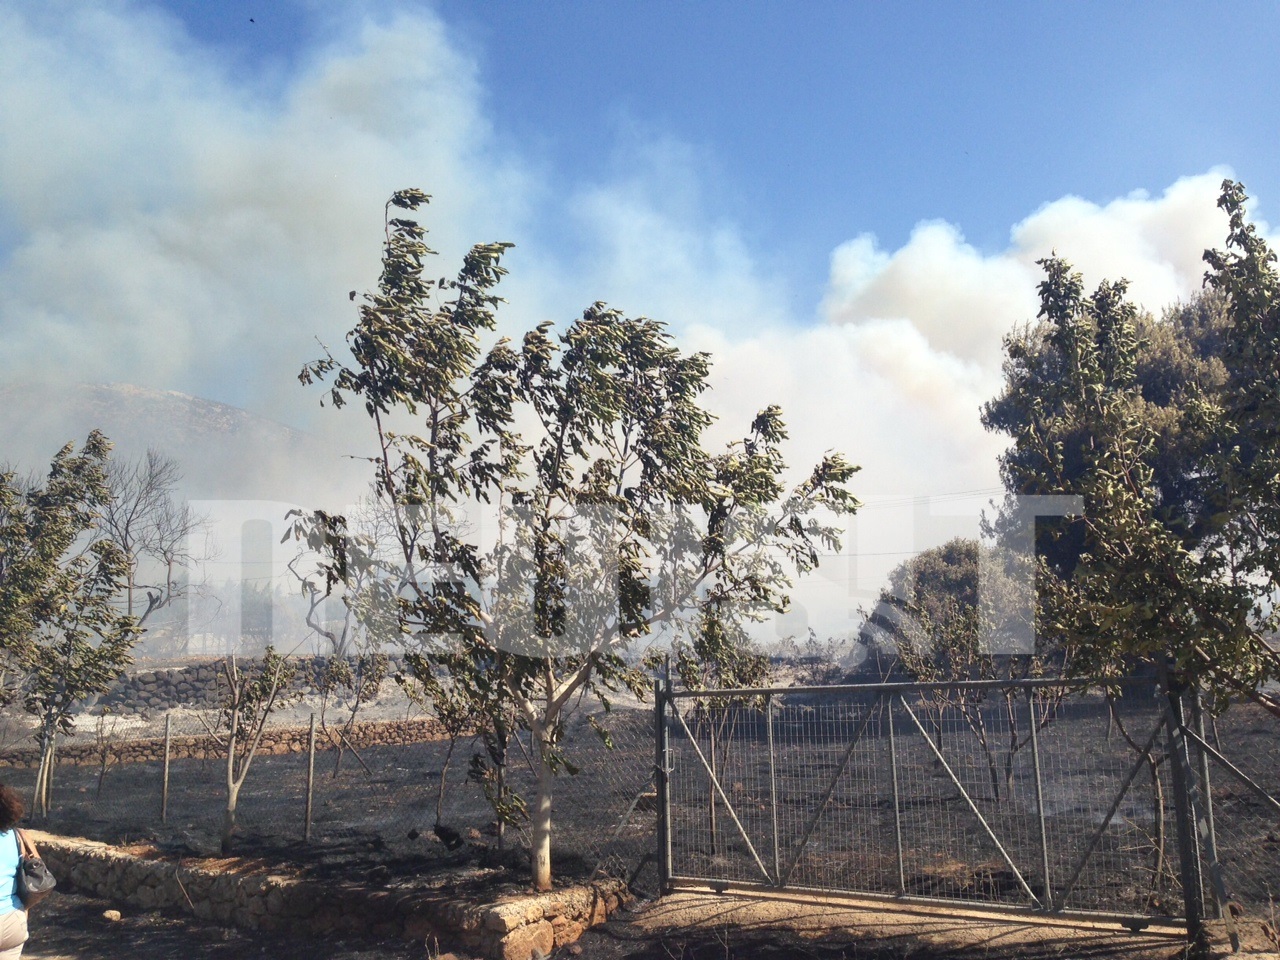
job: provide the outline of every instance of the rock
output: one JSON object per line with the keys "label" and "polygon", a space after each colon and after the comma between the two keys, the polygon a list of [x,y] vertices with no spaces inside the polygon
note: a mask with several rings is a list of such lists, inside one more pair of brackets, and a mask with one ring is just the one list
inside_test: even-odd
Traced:
{"label": "rock", "polygon": [[415,912],[406,918],[403,925],[403,932],[406,939],[415,940],[426,940],[437,935],[439,932],[428,913],[425,910],[421,912]]}
{"label": "rock", "polygon": [[535,960],[540,957],[544,958],[549,955],[555,946],[555,937],[552,924],[544,919],[512,931],[500,941],[502,960]]}
{"label": "rock", "polygon": [[102,913],[104,919],[110,922],[118,922],[122,920],[122,915],[119,910],[109,909]]}
{"label": "rock", "polygon": [[500,933],[507,933],[521,925],[524,919],[522,913],[510,909],[492,908],[485,913],[483,923],[485,929]]}
{"label": "rock", "polygon": [[286,929],[284,918],[270,914],[260,917],[259,924],[259,929],[268,932],[277,932]]}
{"label": "rock", "polygon": [[575,943],[585,931],[585,927],[580,922],[563,917],[557,917],[551,921],[553,929],[555,946],[560,947]]}

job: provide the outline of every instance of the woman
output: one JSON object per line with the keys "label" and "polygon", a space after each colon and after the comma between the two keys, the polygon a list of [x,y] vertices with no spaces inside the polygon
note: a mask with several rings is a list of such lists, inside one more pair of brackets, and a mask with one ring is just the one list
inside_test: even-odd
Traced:
{"label": "woman", "polygon": [[18,960],[28,936],[26,910],[17,893],[17,877],[21,860],[21,844],[17,825],[24,815],[24,805],[17,791],[0,784],[0,960]]}

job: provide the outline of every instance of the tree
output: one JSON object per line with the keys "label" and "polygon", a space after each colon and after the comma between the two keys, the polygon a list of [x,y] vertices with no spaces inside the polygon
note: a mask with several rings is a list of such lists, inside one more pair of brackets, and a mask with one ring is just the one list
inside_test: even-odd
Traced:
{"label": "tree", "polygon": [[[717,457],[704,452],[702,435],[712,418],[700,404],[710,364],[706,354],[681,354],[661,324],[594,304],[557,336],[548,322],[527,333],[518,348],[502,338],[484,350],[481,336],[494,328],[505,243],[477,245],[466,257],[456,280],[437,282],[424,277],[425,233],[416,220],[390,215],[391,208],[414,211],[429,199],[411,189],[391,196],[380,286],[362,300],[358,325],[348,336],[353,362],[347,367],[329,355],[302,370],[303,383],[333,377],[328,396],[336,406],[359,397],[371,420],[378,448],[373,459],[378,495],[395,513],[396,564],[391,568],[368,542],[350,536],[345,519],[319,513],[300,518],[294,533],[327,558],[327,584],[347,582],[358,570],[375,568],[431,675],[440,670],[449,680],[438,693],[485,705],[485,723],[511,710],[531,736],[538,785],[531,815],[533,880],[539,890],[550,887],[553,777],[568,764],[560,749],[561,732],[576,697],[592,693],[605,703],[622,686],[643,693],[644,675],[620,654],[663,623],[678,637],[739,636],[745,623],[787,606],[788,568],[805,571],[816,565],[819,547],[836,548],[837,534],[818,514],[850,512],[857,503],[844,487],[855,468],[831,453],[791,492],[782,484],[785,429],[777,407],[761,412],[746,438]],[[500,515],[488,544],[466,542],[458,532],[468,513],[491,503]],[[411,416],[423,425],[421,435],[392,429]]]}
{"label": "tree", "polygon": [[45,481],[24,483],[11,471],[0,474],[0,640],[9,671],[22,678],[19,690],[25,709],[39,720],[41,757],[36,780],[35,803],[42,816],[48,813],[57,736],[74,729],[73,708],[82,699],[105,691],[130,661],[130,651],[137,638],[137,622],[117,605],[128,579],[128,557],[117,543],[94,532],[110,496],[106,475],[110,444],[102,434],[94,430],[78,453],[68,443],[54,458]]}
{"label": "tree", "polygon": [[[206,517],[197,516],[190,506],[174,497],[183,474],[178,462],[153,449],[147,449],[145,456],[132,460],[112,460],[106,467],[106,482],[112,495],[103,507],[97,530],[118,544],[128,562],[128,581],[124,591],[124,611],[137,620],[138,626],[146,627],[153,614],[187,598],[190,588],[186,572],[207,556],[203,553],[196,557],[191,551],[193,536],[207,525]],[[145,604],[141,603],[140,594],[146,597]]]}
{"label": "tree", "polygon": [[[1204,472],[1213,510],[1205,540],[1253,596],[1254,629],[1237,637],[1239,664],[1224,671],[1220,650],[1197,649],[1200,665],[1229,683],[1244,680],[1246,687],[1280,676],[1280,651],[1265,642],[1263,632],[1274,633],[1280,620],[1274,600],[1280,587],[1280,399],[1275,388],[1280,379],[1280,275],[1276,268],[1277,257],[1246,217],[1247,194],[1242,184],[1225,179],[1218,205],[1230,217],[1225,251],[1207,250],[1203,258],[1210,266],[1205,283],[1224,300],[1228,334],[1222,356],[1228,377],[1215,405],[1212,396],[1199,404],[1196,413],[1218,440]],[[1266,702],[1280,715],[1280,705],[1272,698]]]}
{"label": "tree", "polygon": [[[1007,635],[1022,636],[1022,624],[1005,622],[1018,614],[1017,581],[1031,572],[1026,559],[972,539],[957,538],[923,552],[895,567],[862,629],[861,638],[868,647],[890,647],[900,669],[914,681],[929,684],[954,684],[965,681],[1038,678],[1061,675],[1067,653],[1038,636],[1035,650],[1011,654]],[[1016,754],[1030,742],[1030,729],[1021,729],[1016,688],[993,689],[941,685],[921,692],[937,743],[942,746],[945,711],[954,710],[971,730],[987,762],[994,799],[1011,794]],[[1041,730],[1050,722],[1062,692],[1050,687],[1031,700],[1027,721]],[[1001,749],[987,716],[994,704],[1003,712],[1005,743]]]}
{"label": "tree", "polygon": [[875,644],[889,647],[904,671],[918,682],[959,681],[992,678],[992,659],[983,657],[979,619],[979,542],[971,539],[956,538],[941,546],[926,550],[899,565],[890,573],[888,583],[881,591],[875,607],[867,616],[860,636],[868,646]]}
{"label": "tree", "polygon": [[[1072,493],[1083,497],[1084,516],[1044,522],[1038,534],[1039,631],[1059,634],[1073,650],[1075,670],[1091,675],[1124,672],[1135,662],[1170,663],[1180,679],[1253,690],[1263,679],[1280,675],[1276,656],[1261,637],[1274,617],[1267,599],[1275,588],[1276,526],[1265,469],[1252,470],[1269,439],[1252,425],[1250,396],[1260,396],[1248,364],[1265,353],[1267,323],[1256,318],[1275,315],[1275,283],[1267,279],[1268,260],[1251,228],[1235,215],[1230,245],[1247,253],[1209,256],[1211,294],[1167,315],[1164,330],[1151,326],[1126,299],[1125,283],[1104,283],[1086,297],[1080,276],[1057,257],[1042,261],[1040,325],[1030,334],[1007,339],[1006,391],[983,410],[987,427],[1009,433],[1015,442],[1000,464],[1009,494]],[[1230,208],[1235,194],[1227,187],[1223,200]],[[1163,335],[1140,338],[1144,326]]]}
{"label": "tree", "polygon": [[[1158,517],[1172,531],[1181,531],[1194,545],[1212,511],[1207,502],[1213,489],[1203,481],[1204,461],[1214,442],[1202,423],[1186,414],[1205,398],[1219,397],[1227,377],[1223,356],[1229,325],[1224,297],[1210,290],[1166,309],[1161,317],[1133,308],[1127,316],[1135,349],[1127,412],[1149,439],[1143,459],[1151,470]],[[1042,314],[1040,323],[1022,326],[1005,338],[1005,389],[983,408],[982,419],[987,429],[1015,436],[1037,420],[1043,429],[1053,421],[1056,439],[1063,444],[1062,470],[1073,483],[1083,478],[1093,440],[1090,424],[1077,422],[1074,433],[1067,433],[1061,385],[1072,375],[1054,324]],[[1030,492],[1031,478],[1041,466],[1041,452],[1032,444],[1011,447],[1001,458],[1002,469],[1010,494]],[[1081,548],[1078,541],[1061,536],[1053,546],[1053,565],[1062,573],[1072,568]],[[1048,556],[1050,536],[1039,539],[1040,555]]]}
{"label": "tree", "polygon": [[[329,644],[332,660],[374,656],[385,646],[399,639],[400,626],[396,614],[396,607],[387,597],[396,587],[374,581],[381,571],[371,566],[350,569],[338,596],[334,597],[334,585],[326,582],[323,569],[316,569],[317,556],[303,546],[288,564],[289,570],[298,582],[307,607],[304,617],[307,626]],[[396,538],[395,518],[391,510],[380,502],[375,491],[362,499],[351,516],[344,519],[350,532],[374,549],[387,549]],[[332,617],[335,602],[341,609],[341,617]]]}
{"label": "tree", "polygon": [[[106,477],[111,496],[104,506],[98,526],[101,533],[114,541],[125,553],[128,563],[128,577],[125,594],[125,609],[142,627],[153,614],[186,595],[186,584],[179,579],[179,573],[198,559],[189,552],[191,536],[207,523],[189,505],[175,501],[175,490],[182,477],[178,462],[150,448],[141,460],[111,460],[107,466]],[[146,607],[139,612],[135,596],[140,591],[146,595]]]}
{"label": "tree", "polygon": [[288,699],[287,692],[296,671],[296,667],[269,646],[260,660],[245,669],[233,654],[222,662],[222,713],[218,729],[209,732],[223,744],[226,753],[225,784],[226,791],[221,848],[224,855],[231,852],[237,825],[238,797],[249,773],[270,715]]}
{"label": "tree", "polygon": [[864,646],[887,646],[905,672],[919,682],[952,682],[1036,676],[1061,672],[1065,652],[1040,636],[1034,649],[1020,649],[1020,640],[1026,632],[1026,611],[1020,608],[1019,582],[1032,572],[1027,559],[1010,550],[974,539],[958,537],[922,552],[894,567],[859,635]]}

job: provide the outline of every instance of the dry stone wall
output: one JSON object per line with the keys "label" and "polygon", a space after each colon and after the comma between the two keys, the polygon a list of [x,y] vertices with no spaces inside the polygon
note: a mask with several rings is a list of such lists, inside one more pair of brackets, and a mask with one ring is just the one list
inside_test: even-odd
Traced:
{"label": "dry stone wall", "polygon": [[[434,718],[424,717],[399,721],[374,721],[355,723],[349,731],[335,727],[317,729],[316,746],[317,751],[337,749],[340,743],[360,749],[376,746],[403,746],[440,739],[444,736],[443,728]],[[58,763],[75,765],[95,765],[103,762],[104,756],[108,764],[125,763],[160,762],[164,757],[165,742],[163,737],[101,743],[85,742],[64,742],[58,746]],[[260,754],[275,755],[308,752],[310,728],[268,728],[258,749]],[[171,737],[169,745],[170,759],[213,759],[225,756],[225,749],[213,736],[204,735],[193,737]],[[39,762],[39,747],[13,748],[0,757],[0,767],[34,768]]]}
{"label": "dry stone wall", "polygon": [[631,897],[622,881],[607,880],[535,896],[509,895],[493,903],[478,903],[440,895],[372,889],[352,884],[323,883],[255,868],[242,861],[159,860],[91,841],[31,833],[62,887],[86,892],[141,909],[174,911],[246,929],[288,932],[308,936],[368,934],[469,950],[495,960],[529,960],[576,941],[587,928],[604,921]]}
{"label": "dry stone wall", "polygon": [[[210,661],[181,667],[140,671],[120,676],[113,686],[87,709],[91,713],[109,712],[125,716],[139,715],[149,717],[158,715],[167,710],[183,707],[206,709],[218,706],[221,699],[222,661]],[[296,672],[288,693],[303,695],[312,693],[327,661],[325,657],[293,659]],[[254,665],[252,661],[244,661],[242,669],[251,670]]]}

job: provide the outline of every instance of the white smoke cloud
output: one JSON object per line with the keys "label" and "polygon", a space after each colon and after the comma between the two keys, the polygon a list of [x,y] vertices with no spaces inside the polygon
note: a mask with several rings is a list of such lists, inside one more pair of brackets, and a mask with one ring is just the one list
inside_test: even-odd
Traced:
{"label": "white smoke cloud", "polygon": [[[120,381],[240,404],[264,416],[330,433],[336,450],[356,450],[361,416],[317,415],[318,392],[301,390],[293,379],[301,363],[317,355],[316,336],[337,347],[354,316],[346,291],[369,288],[377,276],[382,204],[397,187],[422,186],[436,197],[425,216],[446,275],[472,241],[513,238],[504,329],[514,334],[545,318],[565,323],[596,298],[671,323],[684,347],[712,351],[717,441],[740,437],[759,407],[778,402],[787,414],[797,472],[834,447],[865,467],[854,483],[858,494],[894,497],[993,488],[1001,440],[982,431],[977,409],[999,389],[1000,338],[1036,313],[1037,259],[1054,250],[1078,264],[1090,282],[1127,275],[1135,299],[1154,310],[1199,288],[1202,249],[1222,242],[1225,221],[1214,206],[1223,170],[1181,179],[1156,197],[1139,192],[1100,205],[1071,196],[1052,201],[1011,228],[1008,249],[986,253],[965,242],[959,225],[922,222],[899,250],[886,251],[865,233],[834,250],[821,318],[793,316],[785,277],[701,196],[707,158],[653,131],[635,131],[612,176],[560,187],[490,129],[477,67],[431,13],[352,19],[272,88],[238,78],[166,16],[129,3],[21,5],[0,2],[0,349],[0,377],[41,383],[52,398],[66,381]],[[570,250],[546,246],[538,239],[557,232],[574,237]],[[327,469],[310,461],[312,478]]]}
{"label": "white smoke cloud", "polygon": [[862,235],[836,249],[832,256],[829,285],[823,308],[829,322],[864,326],[890,319],[906,319],[923,335],[930,349],[974,361],[990,371],[1000,364],[1000,340],[1014,325],[1034,318],[1038,309],[1036,288],[1042,276],[1036,261],[1055,252],[1077,266],[1089,287],[1105,279],[1128,278],[1131,298],[1157,314],[1162,307],[1192,295],[1203,283],[1203,250],[1223,243],[1226,223],[1215,203],[1226,168],[1183,178],[1154,198],[1142,190],[1101,205],[1071,195],[1048,203],[1012,228],[1009,248],[987,255],[966,243],[958,227],[938,220],[917,225],[906,245],[890,254],[880,249],[871,235]]}
{"label": "white smoke cloud", "polygon": [[15,242],[0,268],[0,363],[8,371],[40,372],[177,389],[299,416],[291,374],[317,351],[313,337],[339,341],[351,318],[346,293],[376,277],[382,205],[392,189],[427,185],[437,198],[429,213],[433,244],[459,252],[476,232],[515,226],[522,214],[522,174],[491,145],[473,64],[450,47],[439,21],[421,16],[358,24],[347,41],[316,52],[277,99],[235,81],[165,18],[130,5],[64,5],[0,9],[0,162],[0,214]]}

